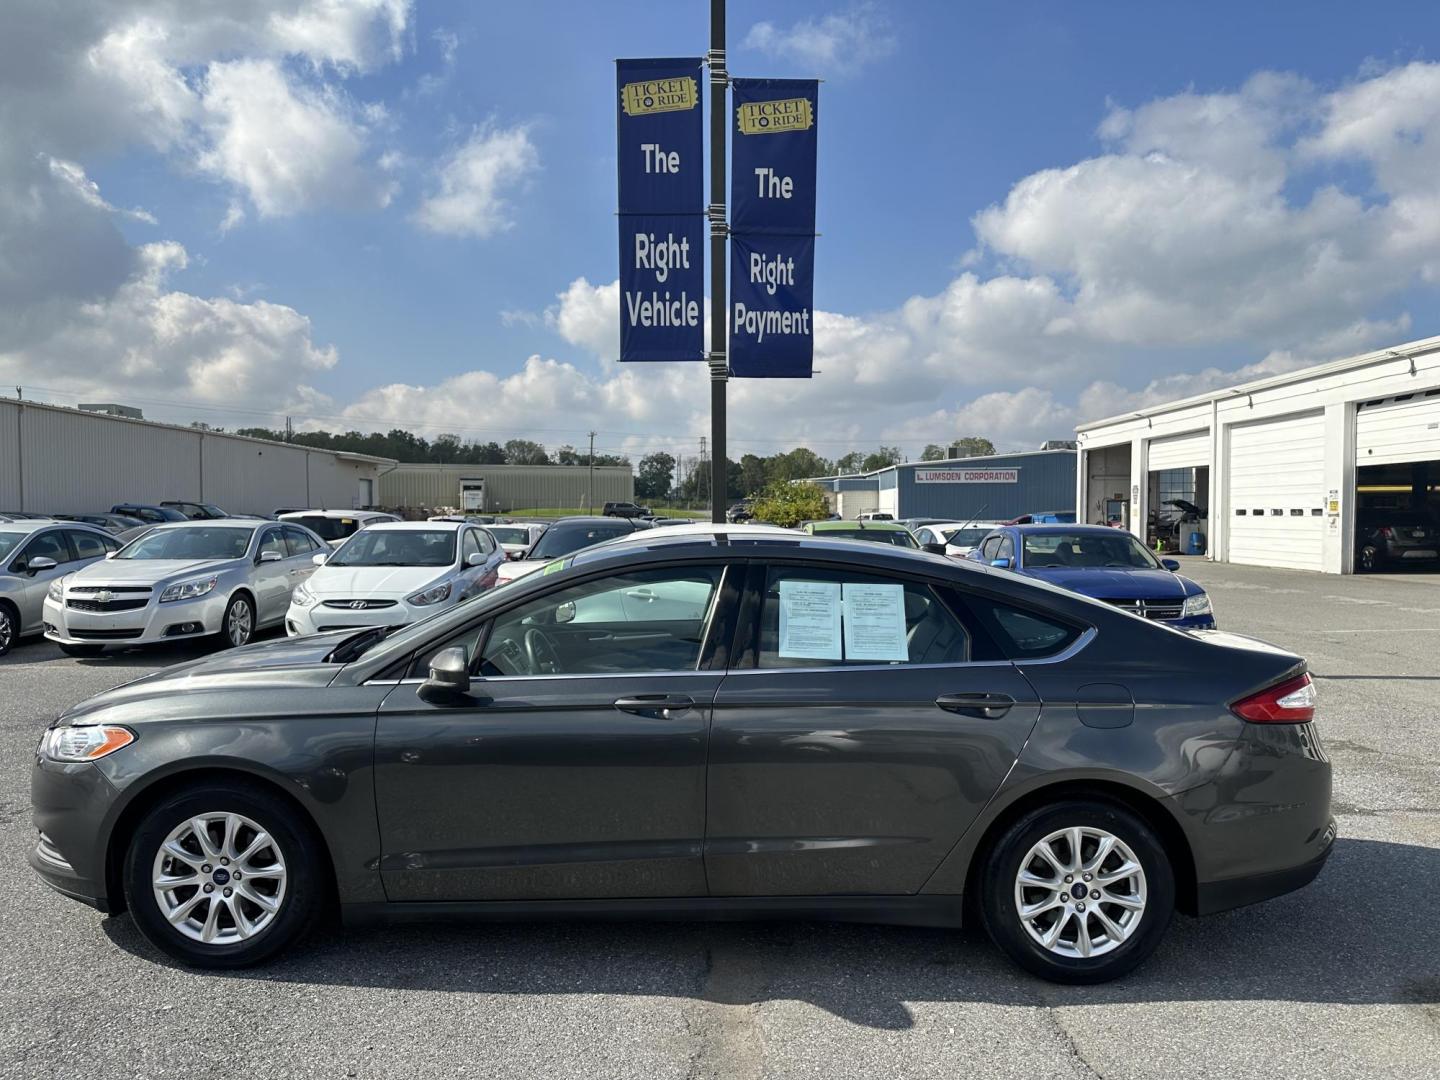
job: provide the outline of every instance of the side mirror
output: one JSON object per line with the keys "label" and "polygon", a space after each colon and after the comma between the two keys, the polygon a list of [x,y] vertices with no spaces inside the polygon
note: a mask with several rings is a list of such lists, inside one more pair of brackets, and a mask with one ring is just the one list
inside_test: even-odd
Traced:
{"label": "side mirror", "polygon": [[946,545],[942,543],[927,543],[922,545],[923,550],[931,554],[946,555]]}
{"label": "side mirror", "polygon": [[1010,569],[1013,561],[1010,557],[992,559],[989,564],[993,567],[1001,569]]}
{"label": "side mirror", "polygon": [[328,556],[323,553],[317,553],[312,556],[312,563],[317,567],[325,565],[328,560]]}
{"label": "side mirror", "polygon": [[1168,571],[1177,572],[1181,569],[1181,565],[1176,559],[1161,559],[1161,565]]}
{"label": "side mirror", "polygon": [[473,553],[466,557],[466,565],[469,567],[483,566],[487,558],[483,555],[483,553]]}
{"label": "side mirror", "polygon": [[441,650],[431,661],[428,676],[417,692],[421,699],[437,704],[448,703],[458,696],[468,694],[470,687],[468,661],[465,651],[462,647],[455,646]]}
{"label": "side mirror", "polygon": [[272,551],[262,551],[257,558],[257,563],[267,563],[281,561],[284,557],[280,553]]}
{"label": "side mirror", "polygon": [[38,572],[55,569],[57,565],[56,561],[51,558],[43,556],[37,556],[28,560],[25,567],[25,572],[32,575]]}

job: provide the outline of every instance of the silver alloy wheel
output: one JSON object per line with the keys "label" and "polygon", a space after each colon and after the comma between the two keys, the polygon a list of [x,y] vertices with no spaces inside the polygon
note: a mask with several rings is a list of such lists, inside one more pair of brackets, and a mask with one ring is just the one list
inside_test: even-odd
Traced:
{"label": "silver alloy wheel", "polygon": [[157,850],[152,873],[152,892],[163,917],[179,932],[192,940],[210,945],[229,945],[248,940],[272,926],[285,901],[287,874],[283,853],[270,835],[251,819],[228,811],[195,815],[172,830]]}
{"label": "silver alloy wheel", "polygon": [[6,652],[12,645],[15,631],[9,611],[4,606],[0,604],[0,653]]}
{"label": "silver alloy wheel", "polygon": [[1147,888],[1144,871],[1132,850],[1120,838],[1103,829],[1085,826],[1057,830],[1035,843],[1020,864],[1014,887],[1016,911],[1028,935],[1047,951],[1071,958],[1091,958],[1113,951],[1132,936],[1142,920],[1146,905]]}
{"label": "silver alloy wheel", "polygon": [[233,646],[242,646],[248,642],[252,634],[253,626],[250,604],[241,598],[235,598],[228,609],[225,628],[228,639]]}

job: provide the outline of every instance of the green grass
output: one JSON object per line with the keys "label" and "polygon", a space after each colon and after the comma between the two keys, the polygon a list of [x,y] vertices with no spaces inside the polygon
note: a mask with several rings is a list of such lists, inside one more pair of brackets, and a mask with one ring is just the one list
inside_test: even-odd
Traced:
{"label": "green grass", "polygon": [[[524,517],[552,517],[581,516],[590,513],[597,515],[601,513],[603,503],[594,507],[593,511],[587,511],[586,507],[544,508],[516,509],[505,512],[505,516]],[[659,517],[704,518],[708,520],[709,507],[688,509],[678,508],[652,508],[653,513]]]}

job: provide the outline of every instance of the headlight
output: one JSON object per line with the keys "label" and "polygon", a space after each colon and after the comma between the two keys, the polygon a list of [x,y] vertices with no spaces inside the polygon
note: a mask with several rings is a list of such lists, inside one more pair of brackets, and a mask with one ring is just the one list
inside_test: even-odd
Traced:
{"label": "headlight", "polygon": [[317,599],[311,591],[306,583],[303,582],[296,586],[291,595],[292,603],[303,608],[307,608],[314,605]]}
{"label": "headlight", "polygon": [[52,601],[60,604],[63,600],[63,594],[64,584],[71,575],[66,575],[55,579],[50,584],[47,593],[47,598]]}
{"label": "headlight", "polygon": [[214,589],[218,581],[218,577],[213,576],[208,578],[192,580],[171,585],[164,589],[158,601],[162,603],[196,598],[207,594]]}
{"label": "headlight", "polygon": [[411,595],[406,598],[407,603],[422,606],[439,603],[447,599],[451,593],[451,585],[448,581]]}
{"label": "headlight", "polygon": [[1186,597],[1183,605],[1182,616],[1187,617],[1213,614],[1212,604],[1207,594],[1202,592],[1197,594]]}
{"label": "headlight", "polygon": [[130,744],[136,738],[132,732],[123,727],[102,725],[56,727],[47,732],[43,745],[44,756],[56,761],[74,763],[93,761],[108,755]]}

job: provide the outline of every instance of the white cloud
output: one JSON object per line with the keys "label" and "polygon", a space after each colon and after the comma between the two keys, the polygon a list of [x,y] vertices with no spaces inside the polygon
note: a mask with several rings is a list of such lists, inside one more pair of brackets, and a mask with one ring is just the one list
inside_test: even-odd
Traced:
{"label": "white cloud", "polygon": [[800,20],[787,27],[779,27],[768,20],[753,24],[744,40],[744,47],[755,49],[772,57],[789,61],[809,74],[836,77],[852,73],[864,66],[892,55],[899,45],[887,18],[876,3],[860,2],[843,11]]}
{"label": "white cloud", "polygon": [[86,175],[84,170],[76,163],[51,157],[46,158],[51,174],[70,187],[79,198],[90,207],[153,225],[159,224],[154,215],[142,208],[135,208],[127,210],[115,207],[101,197],[98,185]]}
{"label": "white cloud", "polygon": [[478,129],[439,163],[431,193],[422,200],[414,215],[415,222],[428,231],[445,234],[483,238],[511,227],[513,223],[510,197],[539,167],[539,155],[525,125],[503,128],[487,125]]}
{"label": "white cloud", "polygon": [[364,160],[368,130],[336,90],[292,85],[277,61],[249,59],[210,64],[200,88],[208,146],[196,158],[200,168],[244,190],[262,217],[286,215],[321,206],[372,207],[387,205],[394,193],[395,183],[377,176]]}

